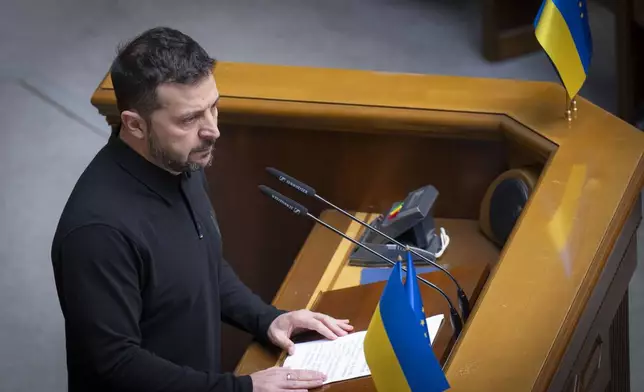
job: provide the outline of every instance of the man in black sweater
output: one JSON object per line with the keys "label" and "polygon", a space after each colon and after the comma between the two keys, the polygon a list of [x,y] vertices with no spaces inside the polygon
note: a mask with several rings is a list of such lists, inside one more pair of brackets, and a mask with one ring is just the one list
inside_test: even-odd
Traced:
{"label": "man in black sweater", "polygon": [[52,259],[58,296],[65,321],[69,391],[206,392],[245,392],[302,391],[322,385],[325,376],[313,371],[296,371],[275,367],[243,377],[220,372],[220,336],[222,320],[246,331],[265,342],[292,352],[291,334],[303,330],[314,330],[331,339],[347,334],[352,328],[348,321],[305,310],[285,312],[266,304],[241,282],[222,255],[221,238],[215,214],[210,203],[203,169],[211,164],[215,143],[220,134],[217,125],[217,104],[219,95],[212,72],[214,62],[201,47],[188,36],[170,28],[157,28],[146,31],[120,50],[110,71],[122,123],[78,180],[64,209],[53,240]]}

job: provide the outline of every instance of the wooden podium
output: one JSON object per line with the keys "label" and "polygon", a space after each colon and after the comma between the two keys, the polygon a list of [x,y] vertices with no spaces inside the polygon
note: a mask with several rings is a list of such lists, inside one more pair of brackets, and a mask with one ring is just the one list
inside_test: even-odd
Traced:
{"label": "wooden podium", "polygon": [[[565,92],[556,84],[536,82],[293,67],[219,62],[214,72],[221,93],[220,126],[222,132],[213,166],[207,170],[213,189],[211,197],[219,216],[224,239],[224,253],[243,280],[263,298],[284,309],[312,308],[334,290],[359,286],[361,269],[346,265],[352,244],[311,221],[295,217],[263,196],[256,187],[262,183],[306,204],[309,210],[354,238],[360,235],[362,227],[316,201],[282,186],[265,172],[266,166],[273,166],[315,187],[321,196],[369,221],[418,187],[431,184],[440,192],[433,211],[438,225],[447,228],[452,240],[441,262],[472,277],[471,293],[476,297],[474,310],[458,341],[445,345],[444,369],[454,391],[582,391],[629,390],[627,286],[636,264],[635,232],[641,217],[639,198],[644,178],[644,134],[582,98],[578,100],[577,118],[569,123],[564,117]],[[539,174],[536,187],[505,245],[498,246],[481,231],[481,205],[490,184],[502,173],[515,168],[529,168]],[[246,373],[275,364],[280,354],[251,342],[246,335],[226,328],[224,354],[226,369]],[[111,124],[119,120],[109,75],[96,90],[91,101]],[[430,276],[455,298],[455,290],[444,277]]]}

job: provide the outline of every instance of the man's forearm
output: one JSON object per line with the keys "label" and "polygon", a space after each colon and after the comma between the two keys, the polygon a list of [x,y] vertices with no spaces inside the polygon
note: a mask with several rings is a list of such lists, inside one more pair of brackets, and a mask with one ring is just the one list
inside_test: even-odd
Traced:
{"label": "man's forearm", "polygon": [[222,317],[224,321],[248,332],[252,334],[258,339],[264,342],[268,342],[267,333],[268,328],[274,319],[285,311],[278,309],[271,305],[264,302],[260,297],[255,294],[240,280],[226,261],[222,259],[219,279],[220,283],[222,311]]}

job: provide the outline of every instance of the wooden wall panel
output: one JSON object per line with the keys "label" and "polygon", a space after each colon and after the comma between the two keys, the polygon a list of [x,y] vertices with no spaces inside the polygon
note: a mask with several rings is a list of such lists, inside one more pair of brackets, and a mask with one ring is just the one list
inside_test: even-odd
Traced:
{"label": "wooden wall panel", "polygon": [[[211,187],[211,199],[216,210],[224,241],[224,253],[242,280],[266,301],[271,301],[313,225],[312,221],[292,215],[258,191],[258,184],[265,184],[290,197],[304,203],[316,216],[327,206],[314,199],[308,198],[280,183],[265,171],[265,167],[273,166],[313,186],[321,196],[341,207],[352,211],[381,212],[389,208],[394,201],[403,199],[408,192],[428,184],[434,185],[440,194],[435,207],[435,217],[477,219],[482,198],[488,186],[498,174],[507,169],[508,148],[501,138],[497,140],[451,139],[408,134],[404,135],[373,133],[318,131],[235,125],[223,125],[213,164],[207,171]],[[250,340],[246,334],[225,328],[225,355],[227,371],[232,369]]]}

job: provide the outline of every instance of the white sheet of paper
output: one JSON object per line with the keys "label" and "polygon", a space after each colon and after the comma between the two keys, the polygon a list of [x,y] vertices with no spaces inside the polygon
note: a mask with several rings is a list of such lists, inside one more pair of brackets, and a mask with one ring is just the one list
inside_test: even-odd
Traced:
{"label": "white sheet of paper", "polygon": [[[283,366],[295,369],[303,369],[319,371],[327,375],[325,384],[371,375],[364,355],[363,344],[366,331],[360,331],[332,340],[326,339],[295,344],[295,353],[285,359]],[[445,316],[441,314],[426,318],[426,324],[431,342],[433,343]]]}
{"label": "white sheet of paper", "polygon": [[439,314],[428,318],[426,320],[426,324],[429,334],[429,336],[431,344],[435,343],[434,342],[435,337],[436,337],[444,319],[444,315],[443,314]]}
{"label": "white sheet of paper", "polygon": [[363,343],[366,331],[362,331],[349,334],[334,340],[321,340],[296,344],[294,355],[287,357],[283,366],[295,369],[303,369],[319,371],[327,375],[325,384],[369,375],[370,371],[366,363],[363,351]]}

